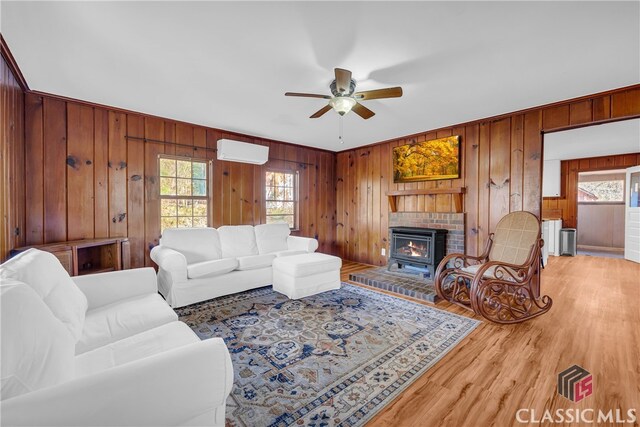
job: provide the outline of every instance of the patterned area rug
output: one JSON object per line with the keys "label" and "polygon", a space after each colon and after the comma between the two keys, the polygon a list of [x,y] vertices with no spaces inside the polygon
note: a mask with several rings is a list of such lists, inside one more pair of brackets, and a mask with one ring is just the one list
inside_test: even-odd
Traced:
{"label": "patterned area rug", "polygon": [[176,310],[181,320],[187,323],[201,338],[223,337],[230,351],[234,369],[234,386],[227,404],[227,424],[233,426],[325,426],[334,425],[355,426],[362,425],[397,396],[404,389],[452,349],[478,325],[478,321],[380,293],[343,283],[342,288],[299,300],[291,300],[267,287],[204,302]]}

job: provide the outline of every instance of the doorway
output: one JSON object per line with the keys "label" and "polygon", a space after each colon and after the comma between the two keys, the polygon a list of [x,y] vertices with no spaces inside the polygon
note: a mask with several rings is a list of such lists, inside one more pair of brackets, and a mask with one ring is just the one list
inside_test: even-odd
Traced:
{"label": "doorway", "polygon": [[[549,231],[544,237],[548,255],[585,255],[623,258],[625,243],[625,195],[626,169],[640,165],[640,118],[553,131],[543,134],[543,168],[541,216],[543,228]],[[570,246],[566,249],[560,236],[565,236]],[[640,218],[640,208],[634,208],[634,214]]]}
{"label": "doorway", "polygon": [[625,187],[626,171],[622,169],[578,172],[577,211],[577,249],[578,255],[600,256],[618,258],[624,258],[625,232]]}

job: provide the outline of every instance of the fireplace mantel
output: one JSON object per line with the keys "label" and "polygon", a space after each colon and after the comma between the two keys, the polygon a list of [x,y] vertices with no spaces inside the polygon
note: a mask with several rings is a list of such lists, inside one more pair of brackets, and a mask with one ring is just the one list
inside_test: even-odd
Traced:
{"label": "fireplace mantel", "polygon": [[462,196],[466,191],[466,187],[460,187],[456,188],[449,188],[427,189],[415,189],[391,191],[387,192],[388,199],[391,212],[397,212],[397,203],[396,198],[399,196],[426,195],[451,194],[453,198],[456,213],[462,212]]}

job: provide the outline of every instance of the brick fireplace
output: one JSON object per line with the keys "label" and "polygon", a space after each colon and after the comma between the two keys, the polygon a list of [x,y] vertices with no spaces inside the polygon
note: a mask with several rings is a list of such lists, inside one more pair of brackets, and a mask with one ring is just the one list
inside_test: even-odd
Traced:
{"label": "brick fireplace", "polygon": [[[405,272],[395,266],[391,269],[387,266],[351,273],[349,276],[349,280],[388,291],[436,303],[438,299],[433,284],[433,277],[416,272]],[[464,231],[465,227],[465,213],[395,212],[389,212],[389,229],[393,227],[402,227],[447,230],[446,237],[446,254],[453,253],[464,253],[465,245]],[[415,249],[415,243],[412,239],[408,249]],[[393,240],[389,234],[389,246],[393,245]],[[389,247],[390,254],[393,248]],[[417,248],[419,253],[422,248]],[[402,259],[399,264],[403,264]]]}
{"label": "brick fireplace", "polygon": [[465,226],[465,213],[442,213],[420,212],[390,212],[388,227],[414,227],[449,230],[446,237],[446,254],[455,253],[464,253],[465,247],[465,238],[464,234]]}

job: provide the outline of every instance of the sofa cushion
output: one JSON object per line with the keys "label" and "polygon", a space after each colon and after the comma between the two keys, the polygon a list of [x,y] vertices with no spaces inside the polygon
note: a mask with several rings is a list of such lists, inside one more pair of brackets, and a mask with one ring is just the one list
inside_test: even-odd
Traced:
{"label": "sofa cushion", "polygon": [[238,265],[237,270],[251,270],[260,268],[271,267],[274,259],[276,258],[276,254],[266,254],[262,255],[254,255],[242,257],[237,257]]}
{"label": "sofa cushion", "polygon": [[280,251],[275,253],[276,256],[279,257],[289,256],[296,255],[305,254],[309,252],[302,250],[283,250],[285,251]]}
{"label": "sofa cushion", "polygon": [[200,341],[196,334],[184,323],[177,320],[106,345],[79,355],[76,359],[76,376],[79,377],[92,374],[130,362],[158,354],[181,346]]}
{"label": "sofa cushion", "polygon": [[12,278],[26,284],[35,290],[49,308],[55,317],[59,319],[68,329],[76,342],[81,336],[88,304],[86,297],[73,281],[58,259],[51,253],[34,249],[30,249],[17,255],[0,266],[0,277],[4,279]]}
{"label": "sofa cushion", "polygon": [[219,234],[217,230],[213,228],[208,227],[204,228],[170,228],[163,231],[160,243],[183,254],[189,264],[218,259],[222,258],[222,254]]}
{"label": "sofa cushion", "polygon": [[159,294],[149,294],[124,300],[88,311],[86,316],[85,325],[80,341],[76,344],[76,354],[80,354],[162,325],[177,320],[177,315],[169,306]]}
{"label": "sofa cushion", "polygon": [[217,260],[207,261],[191,264],[187,266],[187,274],[188,278],[197,278],[205,276],[215,276],[227,273],[237,268],[238,266],[238,262],[236,258],[226,258]]}
{"label": "sofa cushion", "polygon": [[303,277],[340,269],[341,267],[341,259],[337,257],[320,253],[307,253],[307,254],[288,256],[276,258],[273,262],[273,267],[279,271],[294,277]]}
{"label": "sofa cushion", "polygon": [[287,238],[290,234],[290,229],[288,223],[281,222],[283,223],[264,224],[256,225],[254,228],[258,249],[260,254],[275,253],[275,252],[288,250]]}
{"label": "sofa cushion", "polygon": [[0,287],[1,315],[0,321],[2,342],[1,353],[0,394],[3,400],[72,379],[74,375],[74,351],[75,341],[70,332],[60,320],[56,318],[34,289],[26,284],[10,279],[3,279]]}
{"label": "sofa cushion", "polygon": [[252,255],[258,255],[258,249],[255,238],[254,227],[247,225],[243,225],[239,226],[223,226],[218,229],[222,248],[222,255],[224,258],[233,257],[238,257]]}

